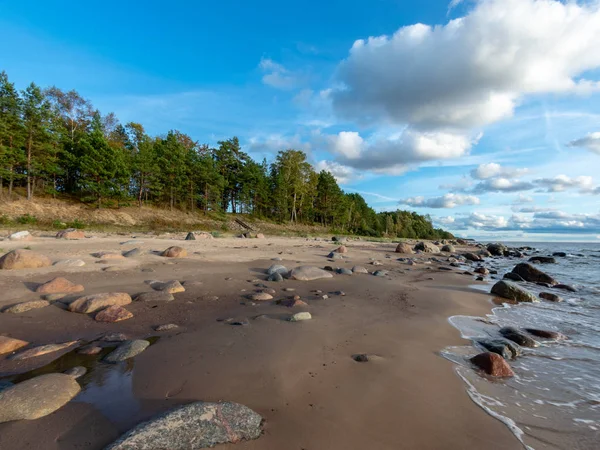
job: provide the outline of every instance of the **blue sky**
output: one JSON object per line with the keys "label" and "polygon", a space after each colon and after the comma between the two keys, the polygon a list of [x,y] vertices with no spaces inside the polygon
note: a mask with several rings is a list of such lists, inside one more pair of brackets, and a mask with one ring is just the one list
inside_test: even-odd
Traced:
{"label": "blue sky", "polygon": [[554,240],[599,240],[600,231],[600,7],[597,1],[563,2],[556,0],[403,1],[395,0],[304,2],[259,1],[183,2],[104,1],[101,6],[80,2],[0,1],[0,27],[5,45],[0,46],[0,66],[21,89],[29,82],[77,90],[105,113],[114,111],[122,122],[140,121],[152,135],[176,128],[210,145],[236,134],[252,157],[272,159],[279,149],[302,148],[316,167],[331,170],[346,191],[360,192],[376,210],[409,209],[431,215],[434,222],[463,236],[491,239]]}

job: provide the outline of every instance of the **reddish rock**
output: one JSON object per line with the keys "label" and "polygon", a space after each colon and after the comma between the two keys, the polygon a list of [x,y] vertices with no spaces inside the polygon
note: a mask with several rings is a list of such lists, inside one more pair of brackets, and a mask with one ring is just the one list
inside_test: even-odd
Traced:
{"label": "reddish rock", "polygon": [[29,344],[28,342],[21,340],[4,336],[0,336],[0,354],[10,353],[19,349]]}
{"label": "reddish rock", "polygon": [[82,292],[85,288],[81,285],[77,285],[66,279],[62,277],[57,277],[41,285],[36,289],[36,293],[43,294],[68,293],[73,293]]}
{"label": "reddish rock", "polygon": [[399,243],[395,251],[396,253],[413,254],[414,252],[411,246],[405,243]]}
{"label": "reddish rock", "polygon": [[347,247],[346,247],[343,245],[339,247],[333,252],[340,253],[347,253],[348,251]]}
{"label": "reddish rock", "polygon": [[25,312],[31,311],[31,310],[43,308],[51,304],[46,300],[35,300],[33,301],[23,302],[14,305],[3,310],[3,313],[19,314]]}
{"label": "reddish rock", "polygon": [[265,238],[264,234],[260,233],[259,232],[256,236],[256,238],[261,239],[265,239]]}
{"label": "reddish rock", "polygon": [[57,233],[56,238],[59,239],[76,240],[85,238],[85,235],[83,231],[71,228],[71,229],[62,230]]}
{"label": "reddish rock", "polygon": [[162,252],[161,256],[173,258],[182,258],[187,256],[187,252],[184,248],[177,246],[173,246],[166,249],[166,250]]}
{"label": "reddish rock", "polygon": [[133,317],[132,313],[126,309],[120,306],[113,305],[103,310],[96,314],[95,320],[99,322],[105,322],[112,323],[121,321],[129,319]]}
{"label": "reddish rock", "polygon": [[472,363],[487,374],[496,377],[510,377],[514,376],[514,373],[510,366],[503,357],[496,353],[487,352],[481,353],[470,359]]}
{"label": "reddish rock", "polygon": [[86,314],[98,311],[109,306],[114,306],[112,305],[121,306],[129,304],[133,301],[127,293],[112,292],[114,293],[105,293],[92,295],[81,297],[69,304],[68,311]]}
{"label": "reddish rock", "polygon": [[566,339],[566,336],[561,333],[553,331],[536,329],[532,328],[525,328],[525,331],[534,336],[549,339]]}
{"label": "reddish rock", "polygon": [[307,303],[299,299],[300,298],[297,299],[295,298],[299,296],[295,296],[293,299],[289,299],[283,300],[279,303],[283,306],[290,307],[288,308],[297,307],[307,307],[308,305]]}
{"label": "reddish rock", "polygon": [[485,275],[487,275],[489,274],[489,270],[487,268],[483,267],[479,267],[475,269],[474,272],[477,273]]}
{"label": "reddish rock", "polygon": [[52,265],[52,261],[46,256],[30,250],[18,249],[7,253],[0,258],[0,269],[6,270],[27,269],[47,267]]}

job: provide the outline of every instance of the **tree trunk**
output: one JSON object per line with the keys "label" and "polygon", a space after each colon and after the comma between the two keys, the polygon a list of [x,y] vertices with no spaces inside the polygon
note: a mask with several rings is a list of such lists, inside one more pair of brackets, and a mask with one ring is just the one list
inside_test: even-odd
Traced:
{"label": "tree trunk", "polygon": [[33,138],[32,133],[30,132],[28,141],[27,152],[27,200],[31,200],[32,198],[31,173],[31,166]]}
{"label": "tree trunk", "polygon": [[138,194],[138,203],[140,208],[142,207],[143,189],[144,183],[143,176],[141,176],[140,181],[140,186]]}
{"label": "tree trunk", "polygon": [[10,172],[9,185],[8,190],[9,200],[12,200],[12,196],[14,180],[13,170],[13,166],[11,164],[10,168]]}

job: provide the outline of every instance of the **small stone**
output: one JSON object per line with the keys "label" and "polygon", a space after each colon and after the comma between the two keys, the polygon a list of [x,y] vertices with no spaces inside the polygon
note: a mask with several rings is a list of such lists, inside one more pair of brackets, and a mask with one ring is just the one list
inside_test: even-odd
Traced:
{"label": "small stone", "polygon": [[102,341],[109,342],[123,342],[128,340],[128,338],[124,333],[120,333],[110,332],[103,335],[100,340]]}
{"label": "small stone", "polygon": [[91,345],[89,345],[78,349],[77,353],[84,355],[95,355],[99,354],[102,350],[102,347]]}
{"label": "small stone", "polygon": [[155,291],[149,292],[142,293],[135,297],[135,302],[169,302],[174,300],[174,296],[170,293],[165,291]]}
{"label": "small stone", "polygon": [[334,252],[339,253],[347,253],[348,251],[347,247],[343,245],[334,250]]}
{"label": "small stone", "polygon": [[9,235],[8,239],[12,241],[29,241],[33,240],[33,237],[29,231],[19,231]]}
{"label": "small stone", "polygon": [[559,296],[555,294],[547,292],[540,292],[539,297],[545,300],[553,302],[561,302],[563,301],[562,297]]}
{"label": "small stone", "polygon": [[154,329],[155,331],[159,332],[170,331],[176,329],[180,328],[179,327],[178,325],[171,323],[169,324],[165,324],[156,326]]}
{"label": "small stone", "polygon": [[71,228],[63,230],[62,230],[57,233],[56,238],[59,239],[76,240],[85,238],[85,235],[83,231]]}
{"label": "small stone", "polygon": [[20,352],[9,357],[9,359],[18,361],[27,359],[63,350],[76,344],[78,344],[78,341],[72,341],[59,344],[49,344],[36,347],[26,350]]}
{"label": "small stone", "polygon": [[309,312],[300,312],[295,314],[294,314],[290,317],[289,321],[291,322],[295,322],[309,320],[313,318]]}
{"label": "small stone", "polygon": [[525,331],[534,336],[542,338],[551,339],[566,339],[566,336],[561,333],[553,331],[537,329],[533,328],[525,328]]}
{"label": "small stone", "polygon": [[136,248],[132,249],[123,253],[123,256],[127,258],[131,258],[139,256],[143,253],[141,249],[139,248]]}
{"label": "small stone", "polygon": [[489,375],[496,377],[513,377],[514,373],[509,365],[502,356],[501,356],[496,353],[486,352],[477,355],[469,360],[480,369]]}
{"label": "small stone", "polygon": [[487,275],[489,274],[489,270],[487,268],[483,267],[477,267],[474,271],[475,273],[484,274],[482,275]]}
{"label": "small stone", "polygon": [[57,261],[53,264],[54,266],[69,267],[81,267],[85,265],[84,261],[80,259],[64,259],[66,260],[61,260]]}
{"label": "small stone", "polygon": [[81,366],[76,366],[63,372],[63,373],[72,377],[75,379],[79,378],[87,373],[87,369],[85,367]]}
{"label": "small stone", "polygon": [[29,344],[29,342],[18,339],[5,336],[0,336],[0,354],[11,353]]}
{"label": "small stone", "polygon": [[332,278],[333,276],[331,273],[319,268],[311,266],[300,266],[293,269],[290,273],[290,278],[295,280],[304,281],[310,281],[319,279]]}
{"label": "small stone", "polygon": [[170,294],[180,293],[181,292],[185,292],[185,289],[178,280],[171,280],[166,282],[162,283],[161,282],[151,283],[151,287],[156,290],[166,292]]}
{"label": "small stone", "polygon": [[150,344],[147,340],[133,340],[131,341],[127,341],[122,344],[104,358],[104,362],[105,361],[109,363],[117,363],[136,356],[145,350]]}
{"label": "small stone", "polygon": [[51,305],[47,300],[37,300],[35,301],[31,301],[19,303],[5,309],[2,311],[5,313],[17,314],[25,312],[36,309],[39,309]]}
{"label": "small stone", "polygon": [[268,301],[273,299],[273,296],[265,292],[260,292],[258,293],[252,294],[249,296],[250,300],[255,301]]}
{"label": "small stone", "polygon": [[355,266],[352,268],[352,272],[355,273],[368,274],[368,270],[362,266]]}
{"label": "small stone", "polygon": [[339,268],[337,271],[338,274],[343,275],[353,275],[353,271],[349,269],[345,268]]}
{"label": "small stone", "polygon": [[369,360],[369,358],[367,354],[354,354],[356,355],[352,355],[352,359],[357,362],[368,362]]}
{"label": "small stone", "polygon": [[162,252],[161,256],[165,257],[174,258],[180,258],[187,257],[187,252],[184,248],[177,246],[173,246],[168,248]]}
{"label": "small stone", "polygon": [[73,283],[65,278],[61,277],[57,277],[45,283],[44,283],[37,287],[35,292],[41,294],[66,293],[75,293],[82,292],[84,289],[83,285]]}
{"label": "small stone", "polygon": [[374,272],[373,275],[377,277],[384,277],[388,275],[388,271],[384,270],[378,270]]}
{"label": "small stone", "polygon": [[95,317],[95,321],[102,322],[113,323],[129,319],[133,317],[133,314],[129,311],[121,306],[113,305],[97,313]]}
{"label": "small stone", "polygon": [[326,300],[327,299],[330,297],[327,295],[322,295],[322,299]]}

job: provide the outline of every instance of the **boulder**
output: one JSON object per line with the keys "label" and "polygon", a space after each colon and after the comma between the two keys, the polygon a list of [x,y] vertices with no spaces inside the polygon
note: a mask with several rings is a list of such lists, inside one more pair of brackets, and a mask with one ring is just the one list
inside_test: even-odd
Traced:
{"label": "boulder", "polygon": [[507,247],[502,244],[496,243],[492,243],[487,245],[487,250],[491,255],[496,256],[504,256],[504,253],[508,250]]}
{"label": "boulder", "polygon": [[412,248],[409,244],[405,243],[399,243],[396,248],[395,251],[397,253],[409,254],[413,254],[414,252]]}
{"label": "boulder", "polygon": [[428,253],[438,253],[441,251],[440,250],[437,246],[430,242],[426,241],[422,241],[422,242],[417,243],[414,248],[415,251],[420,251]]}
{"label": "boulder", "polygon": [[476,273],[478,273],[484,275],[488,275],[490,273],[488,269],[484,267],[478,267],[473,271]]}
{"label": "boulder", "polygon": [[541,292],[539,295],[540,298],[548,301],[555,302],[561,302],[563,301],[562,297],[559,296],[555,294],[547,292]]}
{"label": "boulder", "polygon": [[128,293],[112,292],[110,293],[105,293],[97,294],[81,297],[70,303],[68,307],[69,311],[84,314],[92,313],[113,305],[122,306],[129,304],[133,301]]}
{"label": "boulder", "polygon": [[137,295],[135,299],[136,302],[169,302],[174,300],[174,296],[171,293],[163,291],[155,291],[151,292],[147,292]]}
{"label": "boulder", "polygon": [[569,285],[559,283],[559,284],[554,285],[553,288],[558,289],[565,290],[571,292],[577,292],[577,290],[573,287]]}
{"label": "boulder", "polygon": [[85,286],[73,283],[65,278],[61,277],[57,277],[45,283],[44,283],[37,287],[35,292],[39,294],[71,293],[76,293],[84,291],[84,287]]}
{"label": "boulder", "polygon": [[525,280],[519,275],[515,273],[511,272],[504,274],[503,278],[506,279],[513,281],[520,282],[524,282]]}
{"label": "boulder", "polygon": [[58,344],[48,344],[36,347],[22,351],[11,356],[9,359],[19,361],[59,351],[63,350],[76,344],[78,344],[78,341],[71,341],[67,342]]}
{"label": "boulder", "polygon": [[476,342],[485,349],[491,352],[496,353],[500,355],[506,359],[514,359],[520,355],[521,351],[520,347],[516,344],[506,339],[477,339]]}
{"label": "boulder", "polygon": [[511,377],[515,375],[510,366],[503,357],[496,353],[486,352],[477,355],[469,360],[473,363],[473,364],[490,376],[499,377]]}
{"label": "boulder", "polygon": [[104,360],[109,363],[117,363],[136,356],[145,350],[150,344],[147,340],[132,340],[130,341],[126,341],[105,357]]}
{"label": "boulder", "polygon": [[63,372],[65,374],[74,378],[75,379],[79,378],[87,373],[87,369],[85,367],[81,366],[75,366]]}
{"label": "boulder", "polygon": [[186,237],[185,240],[196,240],[196,237],[194,233],[193,232],[189,232]]}
{"label": "boulder", "polygon": [[513,268],[512,273],[515,273],[520,276],[526,281],[533,282],[542,282],[547,283],[551,285],[556,285],[557,281],[553,278],[530,264],[526,263],[520,263]]}
{"label": "boulder", "polygon": [[53,264],[54,266],[71,267],[81,267],[85,265],[84,261],[80,259],[64,259],[66,260],[61,260],[57,261]]}
{"label": "boulder", "polygon": [[470,261],[477,262],[483,261],[482,260],[481,256],[468,252],[463,254],[464,258]]}
{"label": "boulder", "polygon": [[345,268],[338,268],[337,273],[341,275],[353,275],[353,274],[352,270]]}
{"label": "boulder", "polygon": [[274,282],[281,282],[283,281],[283,277],[281,273],[277,272],[275,272],[268,276],[267,281]]}
{"label": "boulder", "polygon": [[373,275],[377,277],[384,277],[388,275],[388,271],[384,270],[378,270],[374,272]]}
{"label": "boulder", "polygon": [[173,258],[180,258],[187,257],[187,252],[184,248],[177,246],[173,246],[168,248],[162,252],[161,256]]}
{"label": "boulder", "polygon": [[170,294],[185,292],[184,286],[177,280],[172,280],[165,282],[157,282],[151,283],[151,287],[156,290],[166,292]]}
{"label": "boulder", "polygon": [[302,321],[311,320],[312,318],[311,314],[308,312],[298,312],[300,313],[293,314],[289,319],[290,322],[295,322]]}
{"label": "boulder", "polygon": [[47,300],[37,300],[35,301],[31,301],[19,303],[11,306],[3,310],[4,313],[8,313],[17,314],[25,312],[36,309],[39,309],[51,305]]}
{"label": "boulder", "polygon": [[556,259],[553,257],[539,256],[536,256],[529,258],[530,263],[531,262],[545,264],[551,264],[556,263]]}
{"label": "boulder", "polygon": [[309,281],[328,278],[332,278],[334,276],[329,272],[324,270],[313,266],[298,266],[290,271],[290,278],[294,280],[305,281]]}
{"label": "boulder", "polygon": [[65,374],[52,373],[39,376],[14,385],[0,392],[0,423],[17,420],[32,420],[46,416],[57,410],[67,403],[80,392],[80,387],[73,377]]}
{"label": "boulder", "polygon": [[282,276],[287,274],[289,271],[285,266],[277,264],[272,264],[267,270],[267,274],[270,275],[277,273],[281,274]]}
{"label": "boulder", "polygon": [[491,289],[491,293],[503,298],[509,299],[518,302],[538,302],[537,298],[531,293],[523,288],[509,281],[502,280],[497,282]]}
{"label": "boulder", "polygon": [[29,269],[48,267],[52,265],[52,261],[46,256],[30,250],[18,249],[7,253],[0,258],[0,269],[6,270]]}
{"label": "boulder", "polygon": [[478,255],[482,257],[490,257],[493,255],[486,249],[482,249],[478,251]]}
{"label": "boulder", "polygon": [[530,334],[537,337],[549,339],[566,339],[566,336],[565,336],[561,333],[553,331],[536,329],[534,328],[525,328],[525,331]]}
{"label": "boulder", "polygon": [[335,253],[347,253],[348,251],[347,247],[343,245],[334,250]]}
{"label": "boulder", "polygon": [[352,268],[352,272],[355,273],[368,274],[368,270],[362,266],[355,266]]}
{"label": "boulder", "polygon": [[258,293],[254,293],[249,296],[250,300],[255,301],[268,301],[273,299],[272,295],[265,292],[260,292]]}
{"label": "boulder", "polygon": [[33,237],[29,231],[18,231],[20,232],[16,232],[9,235],[8,239],[12,241],[29,241],[33,240]]}
{"label": "boulder", "polygon": [[21,340],[5,336],[0,336],[0,355],[13,352],[19,349],[28,345],[29,343],[26,341]]}
{"label": "boulder", "polygon": [[262,432],[261,425],[263,420],[261,416],[245,406],[236,403],[226,402],[213,403],[203,402],[195,402],[166,412],[136,426],[115,442],[107,447],[106,450],[160,449],[179,450],[194,450],[214,447],[219,444],[236,443],[246,440],[251,440],[259,438]]}
{"label": "boulder", "polygon": [[453,245],[449,244],[445,245],[444,245],[441,250],[442,252],[453,253],[457,250],[455,248]]}
{"label": "boulder", "polygon": [[521,346],[533,348],[534,347],[538,347],[539,343],[519,330],[513,327],[504,327],[499,330],[501,335],[505,337],[505,338],[514,342]]}
{"label": "boulder", "polygon": [[56,238],[59,239],[75,240],[84,239],[85,235],[83,231],[71,228],[63,230],[62,230],[57,233]]}
{"label": "boulder", "polygon": [[123,253],[123,256],[126,258],[130,258],[139,256],[143,253],[141,249],[139,248],[136,248],[132,249]]}
{"label": "boulder", "polygon": [[97,313],[95,317],[95,321],[102,322],[113,323],[129,319],[133,317],[132,313],[126,309],[120,306],[113,305]]}

